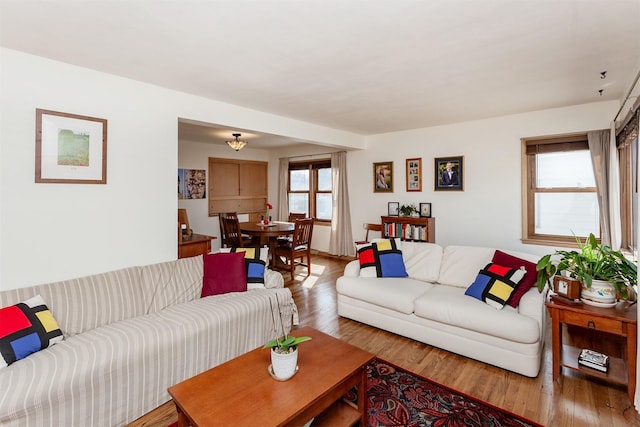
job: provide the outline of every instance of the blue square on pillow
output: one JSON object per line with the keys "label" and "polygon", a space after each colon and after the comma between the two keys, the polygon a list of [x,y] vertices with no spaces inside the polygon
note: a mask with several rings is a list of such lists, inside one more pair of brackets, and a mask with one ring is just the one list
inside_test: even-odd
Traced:
{"label": "blue square on pillow", "polygon": [[15,355],[16,360],[20,360],[25,358],[29,355],[38,351],[42,349],[42,344],[38,334],[34,332],[23,337],[15,339],[10,343]]}
{"label": "blue square on pillow", "polygon": [[265,264],[260,262],[247,262],[247,281],[250,283],[264,283]]}
{"label": "blue square on pillow", "polygon": [[488,284],[491,279],[492,278],[480,272],[476,277],[475,281],[469,286],[465,292],[465,294],[473,297],[481,301],[484,301],[484,297],[483,295],[484,291]]}
{"label": "blue square on pillow", "polygon": [[406,271],[402,256],[402,253],[381,253],[379,255],[381,275],[380,277],[407,277],[408,275]]}

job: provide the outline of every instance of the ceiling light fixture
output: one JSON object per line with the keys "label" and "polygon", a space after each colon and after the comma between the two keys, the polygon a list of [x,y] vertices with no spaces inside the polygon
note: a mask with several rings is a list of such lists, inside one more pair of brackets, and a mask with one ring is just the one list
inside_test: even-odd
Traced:
{"label": "ceiling light fixture", "polygon": [[247,143],[246,141],[241,140],[237,139],[242,135],[239,133],[236,133],[232,134],[235,138],[235,140],[231,140],[225,141],[230,147],[236,151],[238,151],[244,147]]}

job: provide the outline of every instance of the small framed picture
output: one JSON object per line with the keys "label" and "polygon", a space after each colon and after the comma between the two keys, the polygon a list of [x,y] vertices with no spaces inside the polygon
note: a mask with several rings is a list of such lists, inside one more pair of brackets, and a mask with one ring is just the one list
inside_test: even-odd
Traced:
{"label": "small framed picture", "polygon": [[434,179],[435,187],[435,191],[463,191],[464,172],[463,165],[463,156],[451,157],[435,158],[435,163],[434,167],[435,175]]}
{"label": "small framed picture", "polygon": [[388,216],[398,216],[399,214],[399,202],[388,202]]}
{"label": "small framed picture", "polygon": [[431,203],[420,203],[419,205],[419,209],[420,217],[432,218],[431,217]]}
{"label": "small framed picture", "polygon": [[373,184],[374,192],[393,192],[393,161],[373,163]]}
{"label": "small framed picture", "polygon": [[406,191],[411,192],[422,191],[421,166],[421,158],[413,158],[411,159],[406,159]]}

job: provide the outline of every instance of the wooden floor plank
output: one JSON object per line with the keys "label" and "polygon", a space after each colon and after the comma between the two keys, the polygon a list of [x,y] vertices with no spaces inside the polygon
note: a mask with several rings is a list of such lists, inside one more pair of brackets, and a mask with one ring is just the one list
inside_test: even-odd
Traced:
{"label": "wooden floor plank", "polygon": [[[341,275],[347,261],[328,257],[314,256],[312,260],[312,272],[307,278],[307,268],[298,268],[293,281],[286,273],[285,285],[291,290],[299,310],[300,326],[310,326],[371,352],[390,362],[442,384],[547,426],[640,426],[640,416],[632,406],[626,392],[626,387],[613,385],[572,372],[560,377],[560,382],[552,382],[551,363],[550,320],[547,321],[542,369],[537,378],[529,378],[513,373],[350,320],[338,317],[336,311],[335,281]],[[165,427],[177,419],[173,404],[169,402],[129,425],[133,427]]]}

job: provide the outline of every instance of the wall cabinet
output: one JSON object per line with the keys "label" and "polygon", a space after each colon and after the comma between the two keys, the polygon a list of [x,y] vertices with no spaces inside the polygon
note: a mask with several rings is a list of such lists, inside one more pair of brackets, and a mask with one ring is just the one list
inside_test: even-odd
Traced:
{"label": "wall cabinet", "polygon": [[411,217],[389,216],[381,216],[381,222],[383,226],[382,237],[399,237],[403,240],[410,241],[435,243],[435,218],[421,218]]}
{"label": "wall cabinet", "polygon": [[265,212],[265,205],[268,200],[268,162],[215,158],[209,158],[208,166],[209,170],[208,206],[209,216],[214,216],[222,212],[236,212],[240,213]]}

